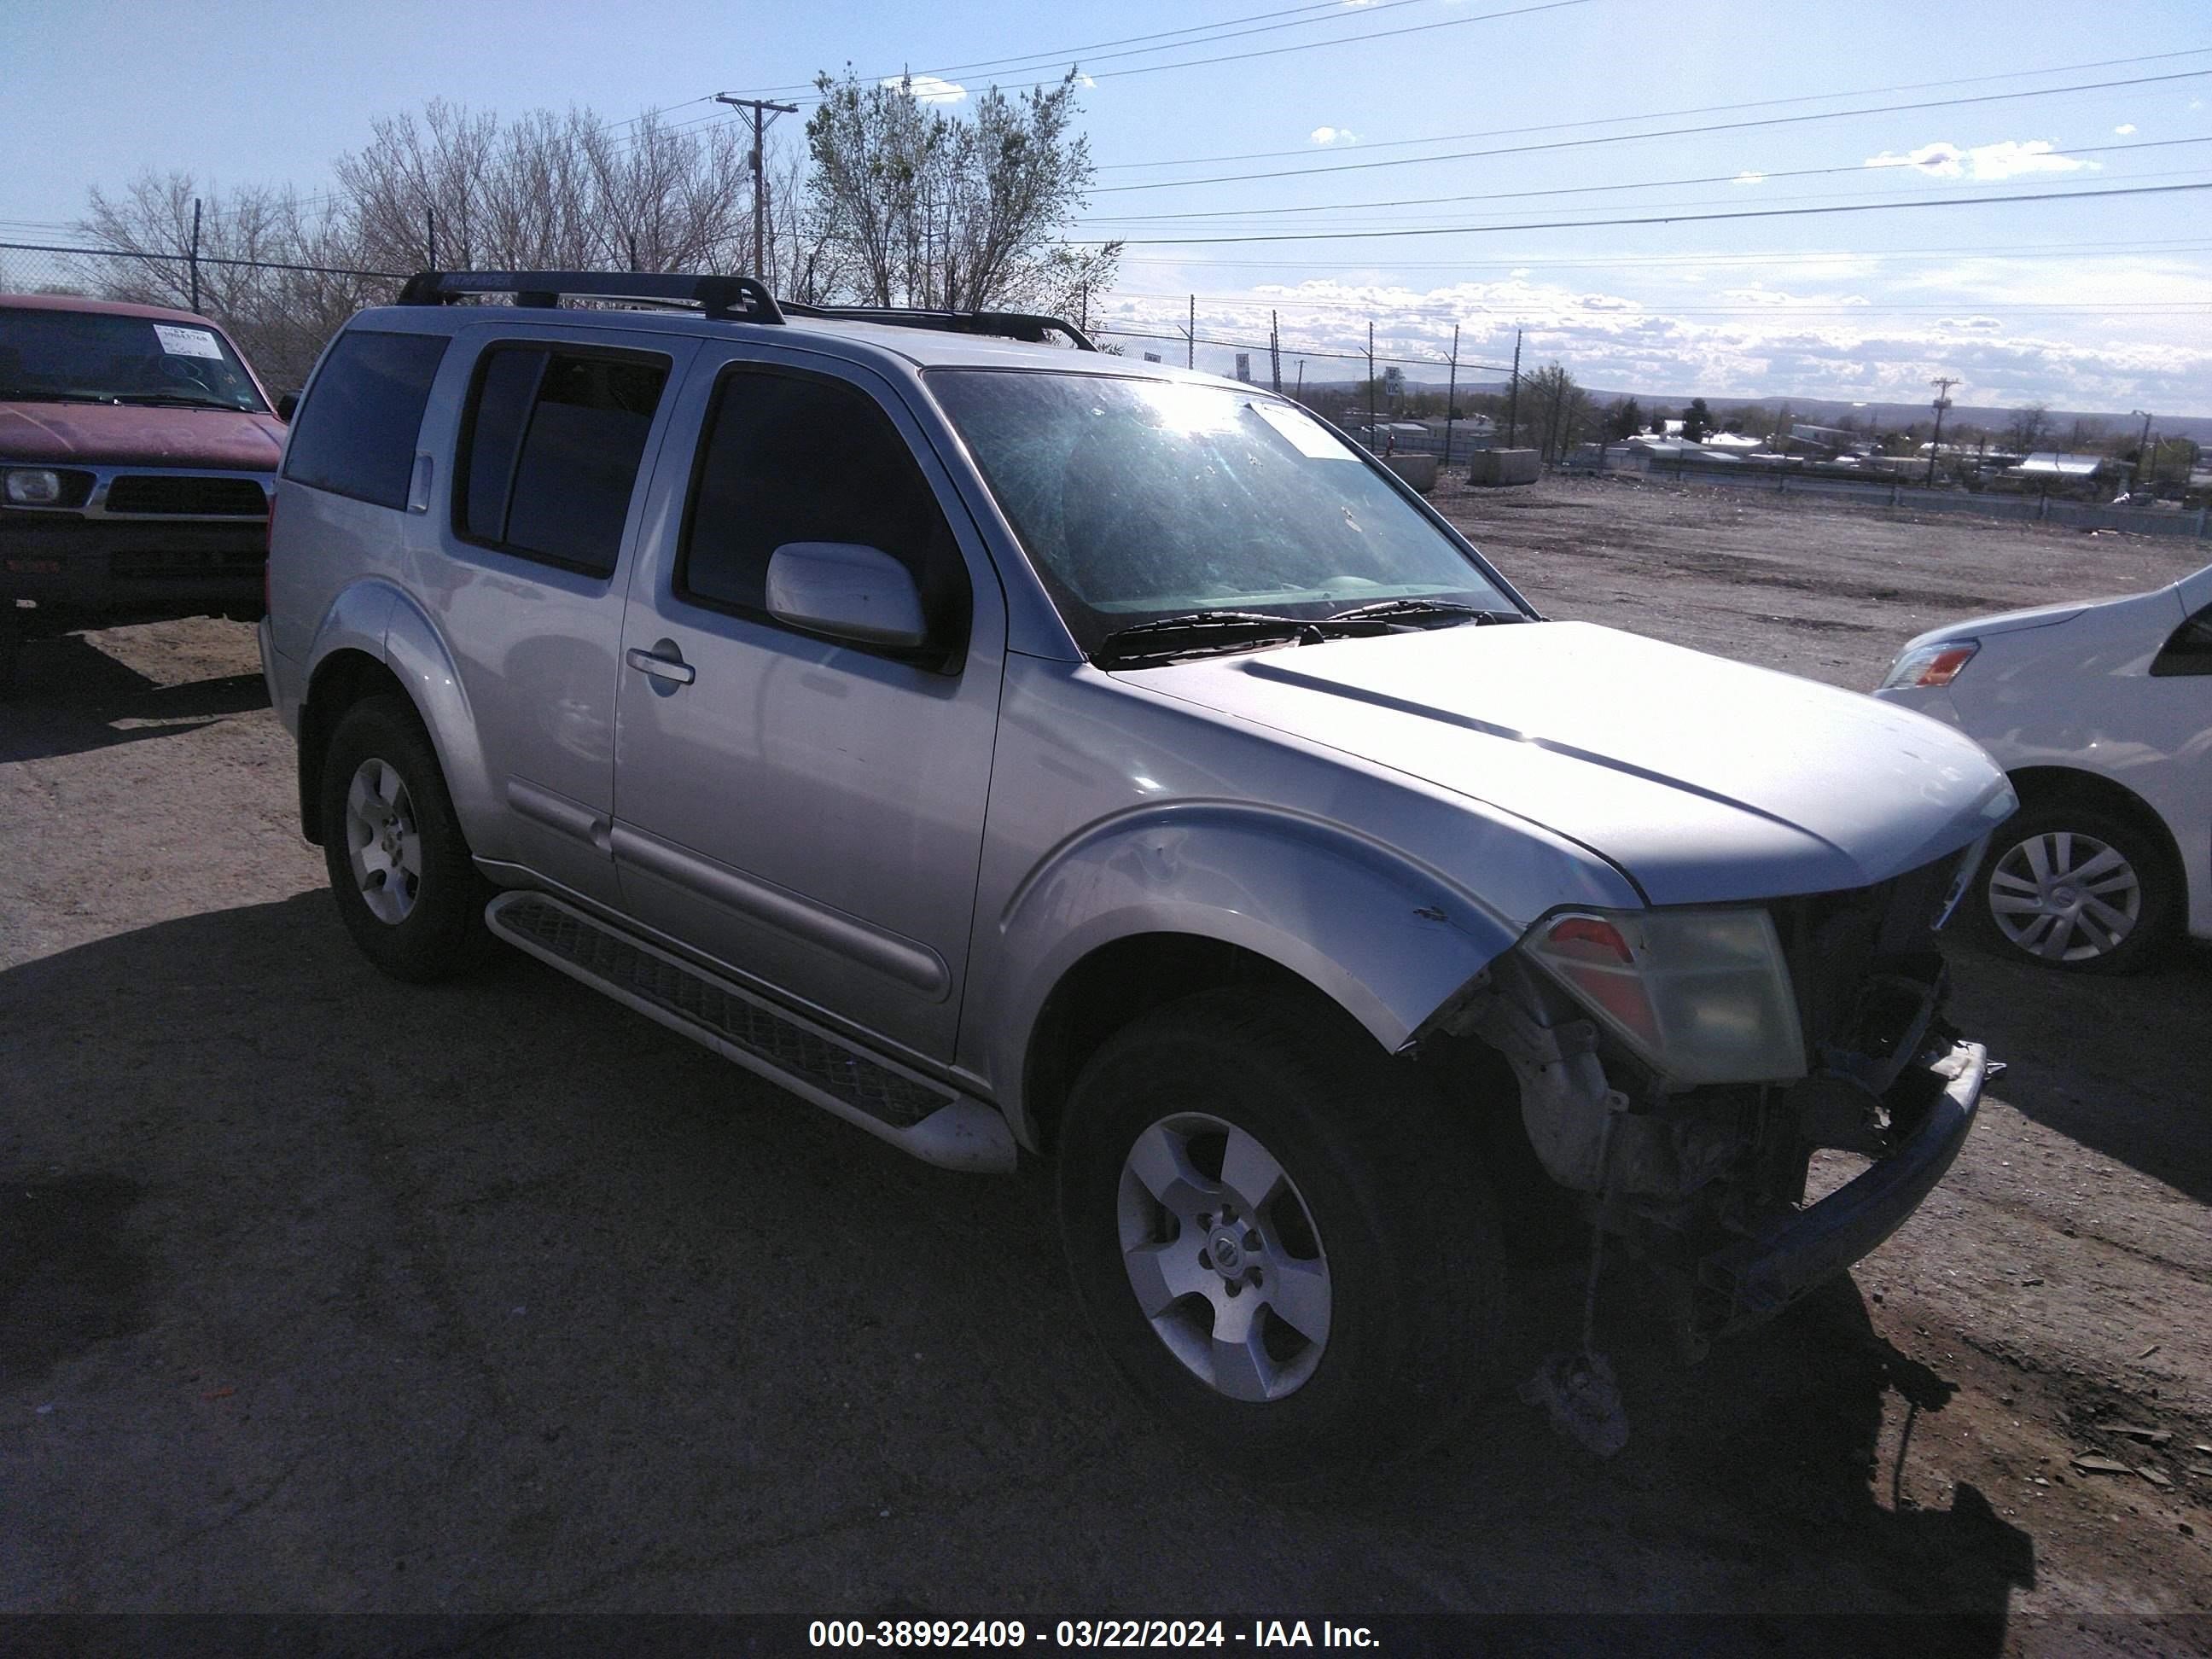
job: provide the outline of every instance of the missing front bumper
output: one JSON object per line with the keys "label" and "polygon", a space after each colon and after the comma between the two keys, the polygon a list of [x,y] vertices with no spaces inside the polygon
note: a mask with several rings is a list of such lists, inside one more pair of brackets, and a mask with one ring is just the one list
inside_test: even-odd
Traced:
{"label": "missing front bumper", "polygon": [[1980,1044],[1960,1042],[1936,1060],[1911,1071],[1899,1086],[1909,1085],[1917,1072],[1940,1084],[1911,1133],[1887,1156],[1817,1204],[1778,1218],[1749,1237],[1700,1259],[1695,1265],[1700,1334],[1712,1335],[1771,1317],[1806,1294],[1844,1273],[1894,1234],[1950,1168],[1972,1127],[1989,1069],[1985,1048]]}

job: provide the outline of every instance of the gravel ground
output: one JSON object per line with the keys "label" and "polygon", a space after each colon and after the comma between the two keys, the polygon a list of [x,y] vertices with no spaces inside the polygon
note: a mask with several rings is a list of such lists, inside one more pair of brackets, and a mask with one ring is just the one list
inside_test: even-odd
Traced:
{"label": "gravel ground", "polygon": [[[347,943],[295,821],[290,745],[264,705],[248,628],[203,619],[107,630],[28,647],[24,693],[0,717],[0,1611],[776,1611],[858,1616],[1356,1615],[1391,1609],[1732,1614],[1759,1650],[1787,1650],[1802,1613],[1916,1614],[1853,1630],[1856,1651],[2179,1651],[2211,1639],[2212,1350],[2211,960],[2201,951],[2121,983],[2064,981],[1955,949],[1960,1023],[2010,1064],[1954,1172],[1915,1220],[1844,1285],[1688,1370],[1676,1363],[1631,1273],[1615,1276],[1602,1313],[1633,1422],[1628,1449],[1602,1464],[1554,1439],[1506,1392],[1451,1449],[1370,1496],[1293,1509],[1194,1470],[1103,1374],[1070,1313],[1042,1178],[964,1179],[917,1164],[517,955],[465,985],[424,991],[381,980]],[[2205,557],[2203,549],[1635,483],[1558,483],[1442,499],[1539,605],[1853,686],[1869,684],[1905,636],[1962,612],[2154,585]],[[1551,1313],[1514,1330],[1508,1367],[1523,1368],[1562,1334]],[[1559,1269],[1529,1269],[1534,1304],[1572,1304]]]}

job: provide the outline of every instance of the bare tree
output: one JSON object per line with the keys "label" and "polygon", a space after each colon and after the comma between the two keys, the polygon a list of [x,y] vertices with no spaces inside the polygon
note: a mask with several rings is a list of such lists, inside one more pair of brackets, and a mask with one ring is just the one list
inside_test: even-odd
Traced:
{"label": "bare tree", "polygon": [[230,331],[264,379],[281,390],[301,383],[327,337],[356,309],[391,299],[393,284],[363,268],[358,244],[346,215],[312,210],[290,187],[252,186],[224,191],[185,173],[155,174],[149,171],[112,198],[95,187],[78,232],[110,254],[83,261],[90,285],[106,297],[185,308],[194,301],[192,228],[196,201],[199,206],[198,309]]}
{"label": "bare tree", "polygon": [[2015,410],[2004,434],[2007,447],[2022,454],[2031,453],[2051,434],[2051,427],[2046,405],[2039,403],[2024,406]]}
{"label": "bare tree", "polygon": [[1559,363],[1554,362],[1540,369],[1523,374],[1521,380],[1522,402],[1529,412],[1529,423],[1546,461],[1557,461],[1575,445],[1594,410],[1589,395]]}

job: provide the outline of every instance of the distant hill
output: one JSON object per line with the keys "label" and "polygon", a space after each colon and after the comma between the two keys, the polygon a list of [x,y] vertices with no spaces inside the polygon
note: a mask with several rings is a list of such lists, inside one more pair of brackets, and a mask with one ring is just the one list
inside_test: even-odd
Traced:
{"label": "distant hill", "polygon": [[[1929,403],[1858,402],[1828,398],[1772,396],[1755,398],[1706,396],[1707,406],[1723,421],[1732,411],[1754,404],[1777,413],[1786,404],[1796,420],[1829,425],[1843,416],[1855,416],[1862,426],[1892,430],[1929,422],[1933,415]],[[2139,431],[2141,418],[2124,410],[2079,410],[2051,407],[2046,414],[2060,443],[2077,420],[2101,423],[2110,438]],[[1990,406],[1959,404],[1945,412],[1946,427],[1961,424],[1997,430],[2009,424],[2018,405]],[[2152,428],[2157,436],[2185,436],[2212,447],[2212,416],[2161,414],[2153,410]],[[1698,394],[1585,388],[1601,406],[1620,397],[1634,397],[1644,410],[1663,406],[1676,415]],[[1357,392],[1364,384],[1357,380],[1320,382],[1309,380],[1309,391]],[[1504,393],[1504,381],[1461,382],[1461,394]],[[1409,390],[1442,393],[1447,382],[1408,377]]]}

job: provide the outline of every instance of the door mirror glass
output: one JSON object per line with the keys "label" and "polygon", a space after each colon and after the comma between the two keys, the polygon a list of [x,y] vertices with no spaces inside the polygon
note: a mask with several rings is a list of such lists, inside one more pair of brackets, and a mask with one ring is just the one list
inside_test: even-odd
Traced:
{"label": "door mirror glass", "polygon": [[793,627],[858,643],[900,648],[915,648],[927,643],[927,631],[921,597],[908,566],[889,553],[872,546],[848,543],[798,542],[780,545],[771,556],[766,579],[766,608],[774,618]]}
{"label": "door mirror glass", "polygon": [[299,395],[295,390],[281,393],[276,402],[276,411],[278,420],[288,423],[291,421],[298,405]]}

